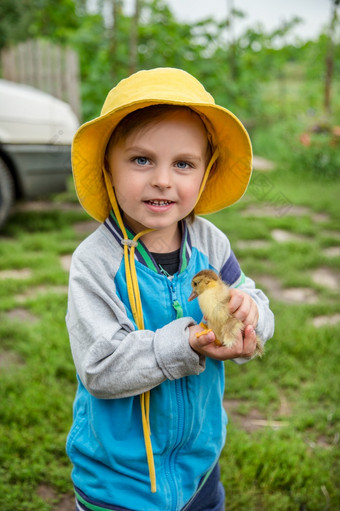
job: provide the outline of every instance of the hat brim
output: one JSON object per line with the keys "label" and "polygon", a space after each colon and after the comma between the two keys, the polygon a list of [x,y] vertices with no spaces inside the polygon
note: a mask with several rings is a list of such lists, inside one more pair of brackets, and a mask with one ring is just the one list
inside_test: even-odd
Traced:
{"label": "hat brim", "polygon": [[244,194],[250,179],[252,170],[252,150],[250,140],[247,132],[242,124],[235,115],[223,107],[213,104],[191,103],[187,101],[166,101],[149,99],[134,102],[112,111],[82,125],[75,135],[72,146],[72,163],[75,186],[80,203],[89,214],[98,221],[103,222],[107,217],[111,208],[103,174],[103,167],[105,151],[111,134],[121,120],[127,115],[133,111],[153,105],[160,104],[180,105],[190,107],[202,117],[203,123],[207,118],[213,129],[213,134],[206,122],[205,124],[213,139],[213,143],[219,149],[219,155],[213,171],[209,177],[203,192],[195,208],[195,214],[206,214],[218,211],[238,201]]}

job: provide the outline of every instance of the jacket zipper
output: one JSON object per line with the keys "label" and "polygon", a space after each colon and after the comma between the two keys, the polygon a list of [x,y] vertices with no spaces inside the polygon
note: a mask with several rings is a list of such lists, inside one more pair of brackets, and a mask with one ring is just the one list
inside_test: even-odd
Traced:
{"label": "jacket zipper", "polygon": [[169,284],[170,286],[170,292],[172,301],[172,305],[176,313],[176,319],[183,317],[183,310],[181,305],[177,298],[175,284],[174,285],[175,278],[177,282],[177,275],[173,276],[171,276],[160,264],[159,267],[162,274],[166,276]]}
{"label": "jacket zipper", "polygon": [[[177,408],[177,435],[168,459],[168,477],[171,494],[171,510],[176,511],[178,503],[176,479],[176,451],[182,444],[184,437],[184,414],[183,383],[181,379],[174,381],[175,387],[175,392]],[[172,302],[172,305],[176,314],[176,319],[183,317],[183,310],[177,298],[176,289],[177,275],[173,276],[173,277],[167,274]],[[166,274],[166,272],[161,268],[162,273]]]}

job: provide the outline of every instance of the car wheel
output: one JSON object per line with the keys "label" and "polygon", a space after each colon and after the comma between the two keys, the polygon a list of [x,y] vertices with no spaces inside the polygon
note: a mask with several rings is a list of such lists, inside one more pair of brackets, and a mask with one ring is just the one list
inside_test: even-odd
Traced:
{"label": "car wheel", "polygon": [[3,226],[9,214],[10,210],[15,198],[15,186],[13,178],[7,166],[4,161],[0,157],[0,228]]}

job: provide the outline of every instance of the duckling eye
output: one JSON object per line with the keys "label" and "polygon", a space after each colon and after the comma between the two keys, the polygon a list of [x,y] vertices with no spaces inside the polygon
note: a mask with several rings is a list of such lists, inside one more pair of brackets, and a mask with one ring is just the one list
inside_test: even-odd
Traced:
{"label": "duckling eye", "polygon": [[197,286],[197,282],[195,282],[193,283],[195,287]]}

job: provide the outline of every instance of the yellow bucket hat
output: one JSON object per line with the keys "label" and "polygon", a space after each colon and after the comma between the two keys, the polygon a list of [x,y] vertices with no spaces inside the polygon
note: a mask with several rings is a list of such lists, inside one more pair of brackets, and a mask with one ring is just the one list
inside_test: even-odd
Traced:
{"label": "yellow bucket hat", "polygon": [[223,107],[216,105],[213,98],[196,78],[183,70],[172,68],[157,68],[140,71],[119,82],[108,94],[103,106],[100,116],[82,125],[75,134],[72,147],[72,165],[76,191],[80,202],[86,211],[98,221],[103,222],[107,217],[111,208],[110,200],[103,171],[105,151],[111,134],[121,120],[128,114],[138,109],[158,104],[180,105],[189,107],[200,115],[212,140],[213,147],[218,153],[215,169],[209,176],[202,193],[195,207],[195,214],[204,214],[216,212],[234,203],[242,197],[250,180],[252,168],[252,150],[249,137],[244,127],[235,115]]}

